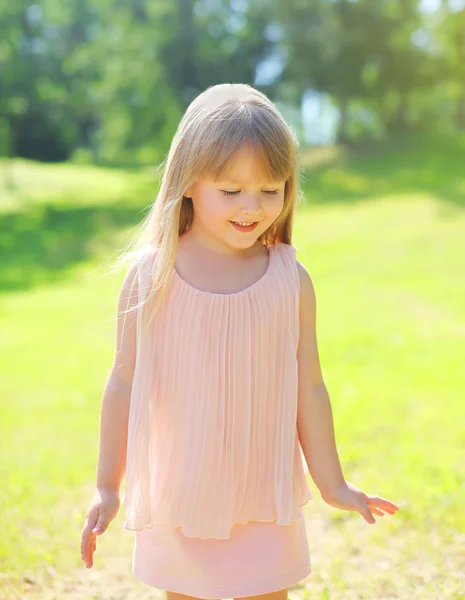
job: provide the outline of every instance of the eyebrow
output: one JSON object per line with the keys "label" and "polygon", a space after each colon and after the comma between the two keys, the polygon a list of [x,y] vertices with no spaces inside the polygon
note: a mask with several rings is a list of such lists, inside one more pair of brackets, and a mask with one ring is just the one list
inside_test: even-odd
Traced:
{"label": "eyebrow", "polygon": [[[237,178],[224,176],[223,178],[219,179],[219,181],[226,181],[239,184],[247,183]],[[265,181],[267,182],[262,182],[258,184],[261,185],[265,185],[269,184],[270,185],[274,183],[278,183],[280,182],[269,181]]]}

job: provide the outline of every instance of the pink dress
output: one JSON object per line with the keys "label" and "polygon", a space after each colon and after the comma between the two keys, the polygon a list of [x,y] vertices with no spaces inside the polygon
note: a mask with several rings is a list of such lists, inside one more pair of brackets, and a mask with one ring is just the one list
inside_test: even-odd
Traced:
{"label": "pink dress", "polygon": [[[205,292],[192,287],[173,270],[168,292],[155,320],[144,337],[138,313],[137,354],[130,409],[124,502],[126,510],[125,528],[135,531],[133,574],[144,583],[157,588],[203,598],[229,598],[262,594],[289,587],[307,576],[311,570],[303,507],[312,497],[306,481],[307,470],[297,435],[297,351],[299,332],[299,277],[294,246],[282,244],[270,246],[267,272],[247,289],[229,294]],[[142,303],[147,293],[156,254],[152,249],[138,262],[138,298]]]}

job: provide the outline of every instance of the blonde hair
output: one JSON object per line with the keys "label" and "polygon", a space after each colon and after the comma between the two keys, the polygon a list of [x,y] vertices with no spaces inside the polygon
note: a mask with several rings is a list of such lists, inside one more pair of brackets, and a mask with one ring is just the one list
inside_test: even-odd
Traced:
{"label": "blonde hair", "polygon": [[148,304],[152,306],[149,321],[154,317],[166,294],[174,267],[179,236],[188,230],[193,220],[192,200],[183,194],[202,176],[208,175],[216,179],[227,171],[237,152],[246,146],[252,150],[261,168],[264,178],[272,181],[285,180],[284,201],[283,210],[272,226],[257,239],[262,243],[273,245],[281,242],[291,244],[293,219],[296,206],[301,199],[298,159],[299,143],[292,130],[278,110],[266,95],[249,85],[240,83],[224,83],[209,87],[193,100],[186,110],[179,124],[166,157],[159,191],[147,215],[139,226],[140,231],[130,240],[116,263],[131,261],[145,251],[156,251],[156,259],[153,263],[151,284],[143,308],[143,318],[145,318]]}

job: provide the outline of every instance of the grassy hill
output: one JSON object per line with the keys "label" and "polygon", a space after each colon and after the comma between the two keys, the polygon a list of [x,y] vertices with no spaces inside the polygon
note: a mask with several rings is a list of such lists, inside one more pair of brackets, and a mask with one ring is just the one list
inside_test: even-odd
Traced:
{"label": "grassy hill", "polygon": [[[395,517],[378,517],[376,526],[366,527],[359,514],[337,511],[322,503],[312,481],[308,481],[316,500],[306,507],[313,567],[309,580],[310,598],[465,598],[464,484],[463,355],[465,332],[465,141],[423,137],[357,152],[339,148],[303,152],[305,202],[299,208],[293,236],[299,257],[311,272],[317,295],[320,357],[332,402],[339,453],[346,478],[366,491],[390,498],[402,507]],[[0,275],[0,351],[2,402],[0,406],[0,560],[5,600],[27,597],[43,599],[64,578],[72,582],[67,598],[92,597],[90,590],[80,597],[77,582],[83,580],[78,541],[95,476],[100,398],[114,351],[116,297],[123,274],[106,274],[104,267],[122,247],[158,189],[155,170],[140,172],[71,165],[46,165],[14,159],[0,164],[0,249],[2,260]],[[101,541],[95,563],[125,554],[126,576],[130,567],[130,534],[121,528],[123,509]],[[317,522],[329,523],[317,537]],[[115,546],[115,539],[126,538],[125,546]],[[305,598],[305,589],[295,594]]]}

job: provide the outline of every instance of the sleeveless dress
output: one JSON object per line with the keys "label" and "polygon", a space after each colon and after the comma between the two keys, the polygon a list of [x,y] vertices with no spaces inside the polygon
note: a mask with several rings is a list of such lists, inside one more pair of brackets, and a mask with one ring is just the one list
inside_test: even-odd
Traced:
{"label": "sleeveless dress", "polygon": [[[140,581],[157,588],[207,599],[230,598],[262,594],[290,587],[308,575],[311,568],[303,507],[312,497],[306,481],[307,468],[297,434],[297,350],[299,334],[299,276],[294,247],[283,243],[268,246],[269,258],[266,274],[242,291],[227,294],[202,291],[189,284],[173,269],[168,291],[148,335],[143,335],[139,312],[137,316],[137,352],[129,415],[125,489],[123,500],[126,509],[125,528],[135,532],[132,572]],[[138,262],[138,302],[145,300],[156,255],[152,249]]]}

